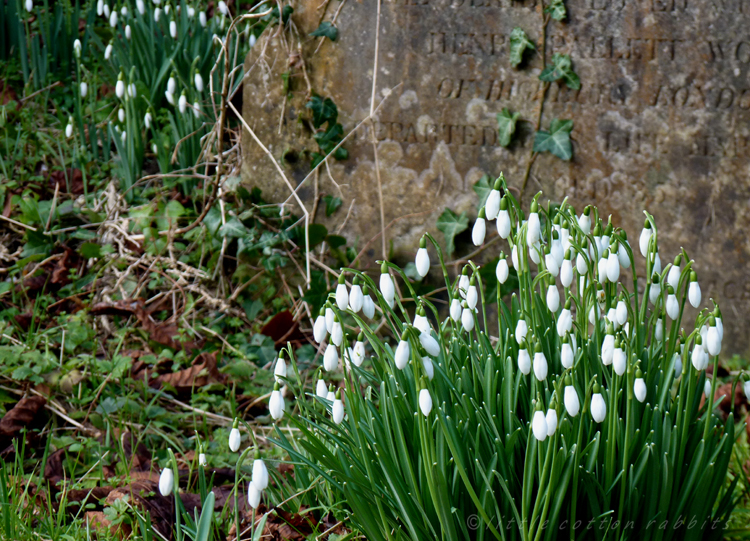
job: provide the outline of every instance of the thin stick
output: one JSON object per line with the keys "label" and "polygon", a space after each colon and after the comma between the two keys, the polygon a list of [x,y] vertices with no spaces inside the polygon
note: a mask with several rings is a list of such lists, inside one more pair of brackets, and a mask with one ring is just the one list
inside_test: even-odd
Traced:
{"label": "thin stick", "polygon": [[382,182],[380,173],[379,160],[375,135],[374,124],[372,120],[375,109],[375,100],[377,85],[378,55],[379,53],[379,32],[380,26],[381,4],[382,0],[378,0],[375,42],[373,69],[373,75],[372,88],[369,120],[370,118],[371,140],[373,149],[378,190],[380,213],[381,228],[382,256],[383,260],[387,260],[386,242],[385,233],[385,223],[384,208],[382,190]]}

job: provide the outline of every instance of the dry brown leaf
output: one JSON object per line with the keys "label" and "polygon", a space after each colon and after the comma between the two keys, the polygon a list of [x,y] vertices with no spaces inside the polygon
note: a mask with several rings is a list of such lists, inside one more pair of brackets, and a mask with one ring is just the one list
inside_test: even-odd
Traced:
{"label": "dry brown leaf", "polygon": [[43,397],[35,396],[29,396],[23,398],[0,419],[0,452],[12,445],[12,440],[18,437],[24,429],[28,429],[37,428],[43,425],[43,418],[44,408],[46,401]]}

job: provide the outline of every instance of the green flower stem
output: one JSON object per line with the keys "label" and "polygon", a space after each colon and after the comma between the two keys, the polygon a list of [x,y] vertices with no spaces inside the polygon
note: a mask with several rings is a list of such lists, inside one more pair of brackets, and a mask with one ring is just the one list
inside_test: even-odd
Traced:
{"label": "green flower stem", "polygon": [[171,448],[168,448],[168,452],[170,460],[171,468],[173,469],[174,477],[174,485],[173,492],[175,503],[175,529],[177,541],[183,541],[184,535],[181,525],[182,503],[179,494],[179,472],[176,458]]}
{"label": "green flower stem", "polygon": [[[234,488],[234,500],[235,520],[235,524],[238,540],[240,537],[240,519],[238,493],[239,493],[239,484],[241,473],[241,467],[248,454],[254,449],[251,447],[247,447],[241,454],[236,464]],[[182,541],[181,537],[178,541]]]}

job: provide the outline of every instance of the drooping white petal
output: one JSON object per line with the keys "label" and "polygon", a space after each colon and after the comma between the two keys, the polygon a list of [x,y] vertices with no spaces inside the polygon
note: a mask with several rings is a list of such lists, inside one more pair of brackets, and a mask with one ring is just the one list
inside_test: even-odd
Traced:
{"label": "drooping white petal", "polygon": [[580,410],[580,403],[578,395],[575,389],[572,385],[565,386],[564,395],[564,404],[567,412],[570,417],[576,417]]}
{"label": "drooping white petal", "polygon": [[503,239],[507,239],[510,233],[511,227],[510,216],[508,210],[500,210],[497,216],[497,228],[499,236]]}
{"label": "drooping white petal", "polygon": [[701,300],[701,292],[700,287],[697,281],[692,281],[689,286],[688,293],[688,299],[690,303],[694,308],[698,308],[700,304]]}
{"label": "drooping white petal", "polygon": [[515,330],[515,337],[518,344],[521,344],[525,338],[528,332],[528,325],[524,319],[519,319],[516,325]]}
{"label": "drooping white petal", "polygon": [[548,364],[545,356],[543,352],[536,352],[534,356],[533,367],[534,373],[537,380],[542,381],[546,379],[548,371]]}
{"label": "drooping white petal", "polygon": [[260,490],[264,490],[268,487],[269,481],[269,476],[267,468],[263,460],[261,459],[255,459],[253,463],[251,482],[253,484]]}
{"label": "drooping white petal", "polygon": [[248,503],[251,508],[255,509],[259,506],[261,497],[261,491],[252,483],[250,482],[248,492]]}
{"label": "drooping white petal", "polygon": [[174,476],[173,472],[171,468],[168,467],[163,469],[160,475],[159,482],[159,491],[162,496],[167,496],[171,494],[174,486]]}
{"label": "drooping white petal", "polygon": [[419,397],[419,403],[420,409],[424,416],[428,417],[431,411],[433,405],[431,396],[428,390],[424,388],[420,390]]}
{"label": "drooping white petal", "polygon": [[484,243],[486,232],[486,224],[485,219],[480,217],[475,222],[472,231],[472,240],[475,246],[480,246]]}
{"label": "drooping white petal", "polygon": [[474,314],[472,310],[467,307],[462,310],[461,320],[463,328],[466,332],[470,332],[474,327]]}
{"label": "drooping white petal", "polygon": [[269,402],[269,411],[271,415],[274,420],[278,420],[282,418],[284,414],[285,406],[285,402],[283,396],[279,390],[273,390]]}
{"label": "drooping white petal", "polygon": [[570,343],[563,343],[561,349],[561,363],[566,370],[572,368],[574,361],[574,353],[572,347]]}
{"label": "drooping white petal", "polygon": [[557,413],[555,409],[548,409],[546,416],[547,431],[547,435],[550,436],[554,435],[557,427],[558,421]]}
{"label": "drooping white petal", "polygon": [[518,356],[518,367],[522,374],[527,375],[531,372],[531,359],[527,349],[520,349]]}
{"label": "drooping white petal", "polygon": [[343,421],[345,412],[344,411],[344,406],[342,400],[338,398],[334,400],[332,407],[332,417],[335,424],[339,425]]}
{"label": "drooping white petal", "polygon": [[613,360],[613,368],[615,372],[618,376],[622,376],[625,372],[627,365],[627,360],[626,355],[622,348],[618,347],[614,349]]}
{"label": "drooping white petal", "polygon": [[547,307],[551,312],[556,313],[559,307],[560,303],[559,293],[557,288],[555,284],[550,284],[547,290],[546,299]]}
{"label": "drooping white petal", "polygon": [[429,271],[430,265],[430,260],[429,255],[426,248],[419,248],[416,255],[415,260],[415,264],[418,275],[422,278],[426,276]]}
{"label": "drooping white petal", "polygon": [[640,402],[644,402],[647,394],[647,389],[643,378],[637,378],[634,383],[634,394],[636,398]]}
{"label": "drooping white petal", "polygon": [[606,410],[607,412],[606,404],[603,397],[600,393],[596,393],[592,395],[591,404],[591,410],[592,418],[598,423],[602,422],[606,416]]}
{"label": "drooping white petal", "polygon": [[326,319],[324,315],[319,315],[316,319],[314,323],[313,330],[313,336],[315,341],[319,344],[325,340],[327,333],[326,323]]}
{"label": "drooping white petal", "polygon": [[329,372],[333,371],[337,369],[339,360],[338,355],[338,349],[333,343],[329,343],[326,348],[324,355],[324,370]]}
{"label": "drooping white petal", "polygon": [[344,311],[348,306],[349,301],[349,297],[347,289],[346,284],[340,282],[337,286],[335,294],[336,303],[340,311]]}
{"label": "drooping white petal", "polygon": [[509,269],[507,261],[505,258],[501,258],[498,262],[496,269],[496,278],[500,284],[504,284],[507,280],[509,275]]}
{"label": "drooping white petal", "polygon": [[286,378],[287,374],[287,367],[285,362],[283,358],[279,357],[276,363],[274,374],[275,381],[278,383],[283,384],[283,378]]}
{"label": "drooping white petal", "polygon": [[395,362],[397,368],[401,370],[405,368],[408,363],[410,355],[410,347],[409,342],[405,340],[401,340],[398,345],[394,354],[394,358]]}
{"label": "drooping white petal", "polygon": [[379,285],[381,293],[388,306],[392,308],[394,306],[395,298],[395,288],[390,274],[386,273],[382,273],[380,277],[380,281]]}
{"label": "drooping white petal", "polygon": [[494,220],[498,215],[500,204],[501,197],[499,190],[492,189],[485,203],[485,213],[486,219],[490,220]]}
{"label": "drooping white petal", "polygon": [[232,452],[237,452],[240,446],[241,440],[241,436],[238,428],[233,427],[230,432],[228,442],[229,447]]}
{"label": "drooping white petal", "polygon": [[363,297],[363,302],[362,309],[363,313],[368,319],[372,319],[375,314],[375,306],[373,301],[369,294]]}
{"label": "drooping white petal", "polygon": [[461,319],[461,315],[462,311],[461,303],[458,298],[454,298],[451,303],[450,308],[450,316],[453,321],[457,322]]}
{"label": "drooping white petal", "polygon": [[430,356],[435,357],[439,356],[440,350],[440,346],[437,340],[430,334],[426,332],[422,332],[419,337],[421,345]]}
{"label": "drooping white petal", "polygon": [[536,411],[533,418],[532,425],[532,431],[535,438],[539,441],[544,441],[547,436],[547,425],[545,413],[542,411]]}
{"label": "drooping white petal", "polygon": [[614,341],[615,343],[614,335],[608,334],[604,337],[602,345],[601,353],[602,363],[606,366],[612,364],[614,352]]}
{"label": "drooping white petal", "polygon": [[353,312],[358,313],[363,307],[364,302],[364,298],[361,287],[358,283],[352,286],[349,296],[348,303],[350,308]]}

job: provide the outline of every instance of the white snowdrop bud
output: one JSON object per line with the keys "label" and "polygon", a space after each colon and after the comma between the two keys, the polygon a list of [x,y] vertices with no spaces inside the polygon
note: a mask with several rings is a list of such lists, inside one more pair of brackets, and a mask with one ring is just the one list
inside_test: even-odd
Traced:
{"label": "white snowdrop bud", "polygon": [[518,356],[518,367],[523,375],[528,375],[531,370],[531,359],[527,349],[525,342],[520,345]]}
{"label": "white snowdrop bud", "polygon": [[337,390],[335,397],[332,407],[332,417],[335,424],[339,425],[343,421],[345,412],[343,403],[341,399],[341,391]]}
{"label": "white snowdrop bud", "polygon": [[654,336],[656,341],[658,342],[663,340],[663,322],[662,318],[658,318],[655,325],[655,329]]}
{"label": "white snowdrop bud", "polygon": [[425,277],[429,271],[430,265],[430,260],[429,255],[426,248],[426,238],[422,237],[419,244],[419,248],[416,255],[415,260],[416,271],[421,278]]}
{"label": "white snowdrop bud", "polygon": [[715,316],[715,320],[717,329],[719,333],[719,339],[723,341],[724,332],[723,321],[723,320],[717,307],[714,312]]}
{"label": "white snowdrop bud", "polygon": [[352,361],[355,366],[361,366],[364,360],[365,356],[365,346],[363,341],[364,337],[363,333],[360,333],[354,345],[352,352]]}
{"label": "white snowdrop bud", "polygon": [[68,123],[65,128],[65,134],[66,138],[70,138],[73,134],[73,120],[72,116],[69,116]]}
{"label": "white snowdrop bud", "polygon": [[546,297],[546,301],[548,309],[553,313],[556,313],[559,307],[560,303],[559,293],[557,287],[553,280],[548,286]]}
{"label": "white snowdrop bud", "polygon": [[183,92],[180,96],[178,102],[178,108],[180,113],[184,114],[186,110],[187,106],[187,99],[186,95],[183,90]]}
{"label": "white snowdrop bud", "polygon": [[509,269],[507,261],[503,253],[501,257],[498,262],[496,268],[496,276],[498,283],[503,284],[507,281],[509,274]]}
{"label": "white snowdrop bud", "polygon": [[274,372],[274,378],[277,383],[283,384],[283,378],[286,378],[287,374],[287,367],[284,359],[280,356],[277,360]]}
{"label": "white snowdrop bud", "polygon": [[609,324],[607,329],[607,333],[604,338],[602,345],[601,352],[602,363],[606,366],[612,364],[614,354],[615,342],[613,326]]}
{"label": "white snowdrop bud", "polygon": [[199,22],[201,26],[201,27],[206,28],[207,24],[207,20],[206,13],[202,10],[199,14]]}
{"label": "white snowdrop bud", "polygon": [[162,12],[161,8],[157,7],[154,11],[154,21],[158,23]]}
{"label": "white snowdrop bud", "polygon": [[690,276],[690,282],[688,290],[688,299],[690,303],[694,308],[698,308],[700,304],[701,300],[701,292],[700,287],[697,281],[697,274],[693,271],[691,271]]}
{"label": "white snowdrop bud", "polygon": [[174,39],[178,38],[177,37],[177,25],[175,21],[174,20],[170,20],[169,26],[170,36]]}
{"label": "white snowdrop bud", "polygon": [[248,45],[251,49],[255,44],[257,39],[255,35],[251,33],[248,39]]}
{"label": "white snowdrop bud", "polygon": [[120,78],[116,83],[116,96],[121,99],[124,97],[125,91],[125,84],[124,80]]}
{"label": "white snowdrop bud", "polygon": [[450,309],[450,317],[453,321],[457,323],[460,319],[462,310],[461,303],[458,298],[454,298],[451,302]]}
{"label": "white snowdrop bud", "polygon": [[661,260],[658,252],[656,252],[651,256],[652,270],[654,273],[661,274],[662,269]]}
{"label": "white snowdrop bud", "polygon": [[540,221],[538,213],[538,204],[535,198],[532,202],[527,226],[527,233],[526,237],[527,245],[530,248],[540,240]]}
{"label": "white snowdrop bud", "polygon": [[476,308],[478,301],[478,293],[474,277],[472,277],[467,293],[466,298],[466,302],[468,307],[472,310]]}
{"label": "white snowdrop bud", "polygon": [[75,39],[73,46],[74,50],[74,54],[76,58],[80,58],[81,56],[82,45],[79,39]]}
{"label": "white snowdrop bud", "polygon": [[130,40],[132,35],[132,33],[130,25],[126,25],[125,30],[125,36],[127,40]]}
{"label": "white snowdrop bud", "polygon": [[696,337],[696,342],[693,350],[691,354],[691,361],[693,365],[696,370],[701,370],[705,369],[708,363],[709,358],[702,345],[702,341],[700,337]]}
{"label": "white snowdrop bud", "polygon": [[84,81],[79,84],[81,98],[85,98],[87,96],[88,86],[86,82]]}
{"label": "white snowdrop bud", "polygon": [[145,11],[145,4],[143,0],[136,0],[136,7],[140,15],[144,15]]}
{"label": "white snowdrop bud", "polygon": [[747,399],[750,400],[750,380],[743,382],[743,389]]}
{"label": "white snowdrop bud", "polygon": [[103,6],[102,13],[106,19],[109,19],[110,15],[110,8],[108,4],[104,2]]}
{"label": "white snowdrop bud", "polygon": [[668,294],[665,305],[667,315],[670,319],[675,320],[679,317],[679,311],[680,307],[671,285],[668,285]]}
{"label": "white snowdrop bud", "polygon": [[517,245],[513,245],[511,249],[511,257],[514,269],[515,268],[518,272],[518,270],[522,270],[519,264],[519,257]]}
{"label": "white snowdrop bud", "polygon": [[580,410],[580,403],[578,395],[572,384],[571,376],[566,376],[566,386],[564,392],[564,403],[567,413],[571,417],[576,417]]}
{"label": "white snowdrop bud", "polygon": [[428,357],[422,357],[422,361],[423,367],[427,376],[430,381],[434,378],[434,366],[432,360]]}
{"label": "white snowdrop bud", "polygon": [[659,278],[658,274],[653,274],[652,281],[649,292],[649,300],[652,304],[656,304],[657,301],[661,295],[661,287],[659,282]]}
{"label": "white snowdrop bud", "polygon": [[366,284],[363,290],[363,300],[362,309],[363,313],[368,319],[372,319],[375,314],[375,305],[373,300],[368,292],[368,287]]}
{"label": "white snowdrop bud", "polygon": [[620,274],[620,264],[619,259],[616,253],[610,252],[607,261],[607,276],[610,282],[615,283],[618,281]]}
{"label": "white snowdrop bud", "polygon": [[645,401],[647,393],[647,389],[643,377],[642,373],[639,368],[636,372],[636,378],[634,384],[634,394],[637,400],[641,403]]}
{"label": "white snowdrop bud", "polygon": [[187,11],[189,20],[190,19],[192,19],[195,15],[195,8],[191,6],[188,6]]}
{"label": "white snowdrop bud", "polygon": [[196,71],[194,77],[194,81],[195,87],[198,92],[202,92],[204,88],[204,85],[202,77],[200,73]]}
{"label": "white snowdrop bud", "polygon": [[335,399],[335,393],[333,389],[333,385],[331,385],[328,391],[325,399],[332,403]]}
{"label": "white snowdrop bud", "polygon": [[419,337],[421,345],[428,354],[433,357],[437,357],[440,352],[440,347],[438,341],[430,334],[426,332],[422,332]]}
{"label": "white snowdrop bud", "polygon": [[572,263],[570,259],[567,258],[563,260],[560,271],[560,278],[562,286],[566,288],[570,287],[573,280],[573,270]]}
{"label": "white snowdrop bud", "polygon": [[507,208],[508,206],[507,198],[503,197],[500,202],[500,209],[497,216],[497,228],[499,236],[503,239],[507,239],[510,234],[511,228],[510,214]]}
{"label": "white snowdrop bud", "polygon": [[248,503],[251,508],[257,509],[260,503],[261,496],[261,492],[252,482],[249,484],[248,495]]}
{"label": "white snowdrop bud", "polygon": [[123,5],[120,10],[120,12],[123,17],[127,16],[128,12],[128,10],[127,6]]}
{"label": "white snowdrop bud", "polygon": [[546,379],[548,371],[548,365],[546,357],[542,351],[539,343],[537,343],[535,347],[535,351],[533,363],[533,368],[535,376],[537,380],[542,381]]}
{"label": "white snowdrop bud", "polygon": [[704,384],[704,394],[707,401],[713,402],[712,396],[711,393],[712,387],[712,383],[710,378],[706,377]]}
{"label": "white snowdrop bud", "polygon": [[628,253],[627,249],[625,247],[626,243],[629,246],[624,230],[621,233],[625,241],[619,243],[618,254],[618,258],[622,267],[626,269],[630,267],[631,262]]}
{"label": "white snowdrop bud", "polygon": [[572,317],[570,309],[570,300],[567,300],[562,311],[560,313],[558,317],[556,326],[557,330],[558,336],[563,337],[567,333],[571,331],[572,327]]}
{"label": "white snowdrop bud", "polygon": [[404,331],[404,332],[397,346],[396,350],[394,354],[394,358],[396,366],[399,370],[403,370],[407,366],[410,356],[410,346],[407,335],[408,331]]}
{"label": "white snowdrop bud", "polygon": [[679,354],[675,353],[675,365],[674,370],[676,379],[677,378],[679,378],[682,373],[683,366],[682,364],[682,360]]}
{"label": "white snowdrop bud", "polygon": [[152,117],[150,112],[147,112],[144,116],[144,122],[146,129],[150,129],[151,125]]}
{"label": "white snowdrop bud", "polygon": [[561,363],[566,370],[572,368],[574,361],[574,352],[569,340],[566,336],[562,345],[561,350]]}
{"label": "white snowdrop bud", "polygon": [[314,323],[313,330],[313,336],[315,341],[319,344],[325,340],[327,333],[324,311],[322,308],[319,314]]}
{"label": "white snowdrop bud", "polygon": [[269,476],[267,468],[263,460],[259,458],[256,458],[253,463],[251,482],[253,484],[261,491],[267,489],[269,482]]}
{"label": "white snowdrop bud", "polygon": [[597,273],[600,283],[606,284],[608,280],[608,271],[607,273],[608,265],[608,255],[606,251],[602,258],[598,261],[597,268]]}
{"label": "white snowdrop bud", "polygon": [[539,441],[543,441],[546,439],[548,427],[547,426],[545,413],[541,409],[537,409],[534,414],[532,422],[532,431],[535,438]]}
{"label": "white snowdrop bud", "polygon": [[344,311],[348,307],[349,299],[347,288],[345,282],[345,278],[343,273],[338,276],[338,284],[336,289],[335,294],[336,303],[340,311]]}
{"label": "white snowdrop bud", "polygon": [[421,332],[429,332],[431,328],[428,320],[423,306],[421,306],[416,310],[413,326]]}
{"label": "white snowdrop bud", "polygon": [[105,50],[104,55],[105,60],[109,60],[111,56],[113,50],[113,46],[111,42],[106,46]]}
{"label": "white snowdrop bud", "polygon": [[720,354],[722,343],[721,345],[721,340],[715,319],[712,316],[707,334],[707,338],[706,343],[707,347],[707,351],[710,356],[716,356]]}
{"label": "white snowdrop bud", "polygon": [[470,285],[470,279],[468,273],[469,267],[465,266],[463,269],[458,281],[458,290],[461,297],[466,298],[467,293]]}
{"label": "white snowdrop bud", "polygon": [[491,190],[489,195],[485,204],[485,209],[486,219],[491,220],[496,219],[500,208],[500,203],[501,197],[498,184],[501,182],[499,178],[495,185],[495,188]]}
{"label": "white snowdrop bud", "polygon": [[548,271],[553,277],[557,277],[559,273],[559,266],[556,259],[550,252],[545,255],[545,265]]}
{"label": "white snowdrop bud", "polygon": [[553,436],[555,432],[557,427],[558,421],[557,413],[553,405],[551,405],[546,414],[547,434],[549,437]]}
{"label": "white snowdrop bud", "polygon": [[563,248],[561,240],[559,238],[559,234],[557,231],[553,231],[553,239],[551,244],[550,253],[554,258],[558,268],[563,264],[565,252]]}
{"label": "white snowdrop bud", "polygon": [[126,116],[125,111],[123,108],[119,108],[118,111],[118,119],[121,123],[125,122],[125,120]]}
{"label": "white snowdrop bud", "polygon": [[283,397],[279,389],[279,385],[280,384],[276,383],[270,397],[269,404],[269,411],[273,419],[278,421],[283,417],[285,408],[285,402]]}
{"label": "white snowdrop bud", "polygon": [[154,143],[152,143],[151,149],[153,154],[158,154],[158,149],[156,144]]}
{"label": "white snowdrop bud", "polygon": [[27,12],[31,12],[33,8],[33,1],[31,0],[26,0],[25,3],[25,8]]}
{"label": "white snowdrop bud", "polygon": [[332,332],[334,323],[336,316],[331,306],[326,306],[325,310],[325,314],[326,330],[330,333]]}
{"label": "white snowdrop bud", "polygon": [[118,20],[118,16],[117,11],[113,10],[110,15],[109,18],[109,23],[112,28],[116,27]]}
{"label": "white snowdrop bud", "polygon": [[169,467],[163,469],[160,475],[159,480],[159,491],[162,496],[167,496],[171,494],[173,490],[174,484],[174,475],[172,469]]}
{"label": "white snowdrop bud", "polygon": [[639,240],[639,246],[642,256],[646,258],[648,251],[648,247],[650,239],[653,233],[650,222],[646,219],[643,230],[641,232]]}
{"label": "white snowdrop bud", "polygon": [[241,442],[241,437],[240,432],[237,425],[237,421],[235,420],[233,428],[230,431],[228,442],[229,447],[232,452],[237,452],[240,446]]}
{"label": "white snowdrop bud", "polygon": [[424,388],[420,390],[419,397],[419,403],[420,409],[424,416],[428,417],[431,411],[433,405],[431,395],[427,389]]}
{"label": "white snowdrop bud", "polygon": [[680,253],[675,259],[673,264],[670,268],[667,277],[667,283],[672,287],[674,291],[678,290],[680,276],[681,272],[680,266],[682,257]]}
{"label": "white snowdrop bud", "polygon": [[474,319],[474,312],[467,307],[463,307],[461,318],[463,327],[466,332],[470,332],[474,327],[475,322]]}
{"label": "white snowdrop bud", "polygon": [[130,98],[135,98],[137,95],[137,88],[135,84],[136,83],[130,83],[128,86],[128,93]]}
{"label": "white snowdrop bud", "polygon": [[392,278],[388,273],[387,266],[384,261],[382,265],[379,286],[383,297],[389,307],[393,308],[395,300],[395,289]]}
{"label": "white snowdrop bud", "polygon": [[475,246],[479,246],[483,244],[485,239],[486,233],[485,208],[483,207],[480,211],[477,219],[474,224],[472,231],[472,240]]}
{"label": "white snowdrop bud", "polygon": [[228,11],[228,9],[227,4],[223,1],[225,0],[220,0],[219,5],[219,9],[222,15],[227,15]]}
{"label": "white snowdrop bud", "polygon": [[358,313],[363,307],[364,299],[361,287],[359,284],[359,278],[355,276],[353,283],[349,296],[348,301],[349,307],[354,313]]}
{"label": "white snowdrop bud", "polygon": [[[588,269],[588,264],[586,259],[582,252],[579,252],[576,258],[576,269],[579,275],[583,276],[587,273]],[[584,244],[584,250],[586,245]]]}
{"label": "white snowdrop bud", "polygon": [[624,325],[628,320],[628,313],[627,306],[624,300],[620,299],[617,304],[616,311],[616,317],[617,321],[620,326]]}
{"label": "white snowdrop bud", "polygon": [[594,384],[594,393],[591,399],[591,415],[595,422],[600,423],[605,419],[607,410],[605,402],[601,393],[600,392],[600,388],[598,384]]}
{"label": "white snowdrop bud", "polygon": [[606,317],[607,322],[608,322],[612,323],[614,330],[617,331],[620,326],[616,316],[616,307],[613,307],[608,310]]}
{"label": "white snowdrop bud", "polygon": [[585,234],[589,234],[591,228],[590,207],[587,206],[578,220],[578,224],[580,228]]}
{"label": "white snowdrop bud", "polygon": [[615,340],[615,347],[613,355],[613,368],[615,372],[618,376],[622,376],[625,372],[627,367],[627,356],[622,348],[619,340]]}
{"label": "white snowdrop bud", "polygon": [[198,460],[199,466],[206,467],[207,465],[207,458],[205,453],[201,452],[200,454],[199,452]]}
{"label": "white snowdrop bud", "polygon": [[529,255],[531,260],[537,265],[541,262],[541,244],[537,241],[533,246],[529,247]]}
{"label": "white snowdrop bud", "polygon": [[515,329],[515,337],[518,344],[520,344],[525,338],[528,332],[528,326],[524,319],[520,318],[517,323]]}
{"label": "white snowdrop bud", "polygon": [[318,379],[316,385],[316,395],[320,398],[324,399],[327,395],[327,387],[325,381],[322,379]]}
{"label": "white snowdrop bud", "polygon": [[324,367],[325,371],[330,372],[336,370],[338,367],[338,349],[333,343],[329,343],[326,348],[324,355]]}

